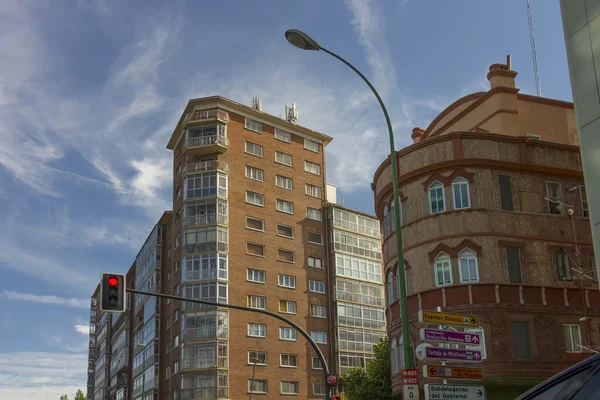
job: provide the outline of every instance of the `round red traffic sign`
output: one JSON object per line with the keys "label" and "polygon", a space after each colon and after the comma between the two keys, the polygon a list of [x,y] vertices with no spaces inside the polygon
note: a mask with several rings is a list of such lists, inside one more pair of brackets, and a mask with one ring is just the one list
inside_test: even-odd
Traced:
{"label": "round red traffic sign", "polygon": [[333,374],[329,374],[327,377],[327,383],[330,385],[336,385],[337,383],[337,376]]}

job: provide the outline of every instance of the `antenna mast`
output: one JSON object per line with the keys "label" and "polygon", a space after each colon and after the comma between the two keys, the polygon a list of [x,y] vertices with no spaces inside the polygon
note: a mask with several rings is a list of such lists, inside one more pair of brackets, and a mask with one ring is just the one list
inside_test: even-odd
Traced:
{"label": "antenna mast", "polygon": [[537,54],[535,43],[533,23],[531,9],[530,1],[526,0],[526,3],[528,19],[531,48],[534,71],[535,80],[536,84],[537,96],[542,96],[542,93],[538,67]]}

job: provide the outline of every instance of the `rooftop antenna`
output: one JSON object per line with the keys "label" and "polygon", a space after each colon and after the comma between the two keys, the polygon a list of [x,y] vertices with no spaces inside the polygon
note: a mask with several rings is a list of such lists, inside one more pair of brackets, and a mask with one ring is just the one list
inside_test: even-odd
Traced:
{"label": "rooftop antenna", "polygon": [[536,86],[537,96],[541,97],[542,95],[541,85],[540,81],[538,65],[537,54],[535,43],[533,23],[531,9],[530,1],[526,0],[526,5],[527,9],[528,21],[530,38],[532,57]]}
{"label": "rooftop antenna", "polygon": [[298,110],[293,102],[291,107],[285,106],[285,118],[287,122],[296,123],[298,119]]}
{"label": "rooftop antenna", "polygon": [[262,108],[260,98],[257,96],[256,96],[252,98],[251,105],[252,108],[259,111],[262,111]]}

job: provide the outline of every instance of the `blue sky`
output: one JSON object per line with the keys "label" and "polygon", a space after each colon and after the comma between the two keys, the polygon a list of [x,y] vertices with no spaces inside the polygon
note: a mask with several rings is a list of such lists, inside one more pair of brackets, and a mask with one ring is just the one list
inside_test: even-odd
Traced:
{"label": "blue sky", "polygon": [[[488,89],[486,75],[489,64],[504,62],[506,54],[511,54],[521,92],[535,93],[525,6],[525,0],[497,1],[396,0],[298,1],[177,1],[59,0],[53,1],[3,0],[0,6],[0,218],[4,226],[0,241],[0,398],[7,400],[28,398],[56,400],[62,392],[73,396],[78,387],[85,391],[86,376],[88,301],[102,271],[126,271],[162,210],[170,209],[171,153],[164,148],[188,98],[219,94],[249,105],[252,96],[260,96],[264,110],[279,116],[286,105],[296,101],[300,115],[298,123],[335,137],[327,151],[328,182],[339,184],[338,194],[346,206],[373,213],[371,184],[373,173],[388,152],[387,134],[381,112],[367,87],[347,67],[323,53],[300,51],[290,46],[282,35],[287,28],[304,29],[323,45],[350,60],[371,79],[386,101],[392,118],[398,148],[408,145],[413,126],[426,127],[433,117],[461,95]],[[543,96],[571,101],[569,80],[558,1],[532,0]]]}

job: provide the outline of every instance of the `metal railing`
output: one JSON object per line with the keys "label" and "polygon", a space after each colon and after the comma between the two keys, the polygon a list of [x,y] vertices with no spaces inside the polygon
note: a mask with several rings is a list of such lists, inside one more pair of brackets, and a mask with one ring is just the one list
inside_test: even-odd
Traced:
{"label": "metal railing", "polygon": [[211,171],[218,170],[228,173],[229,171],[229,167],[227,163],[223,161],[216,160],[214,161],[206,161],[202,162],[190,163],[186,164],[183,170],[184,173],[199,173]]}
{"label": "metal railing", "polygon": [[184,123],[195,121],[200,121],[208,119],[218,119],[227,122],[230,120],[229,116],[227,112],[222,110],[213,109],[211,110],[204,110],[196,111],[186,114],[184,119]]}
{"label": "metal railing", "polygon": [[214,213],[215,214],[209,214],[193,216],[184,217],[183,222],[183,227],[194,226],[198,226],[216,224],[220,224],[227,225],[228,220],[226,215]]}
{"label": "metal railing", "polygon": [[211,135],[192,138],[186,138],[186,147],[195,147],[213,145],[217,145],[228,146],[228,139],[225,135],[214,134],[216,135]]}

